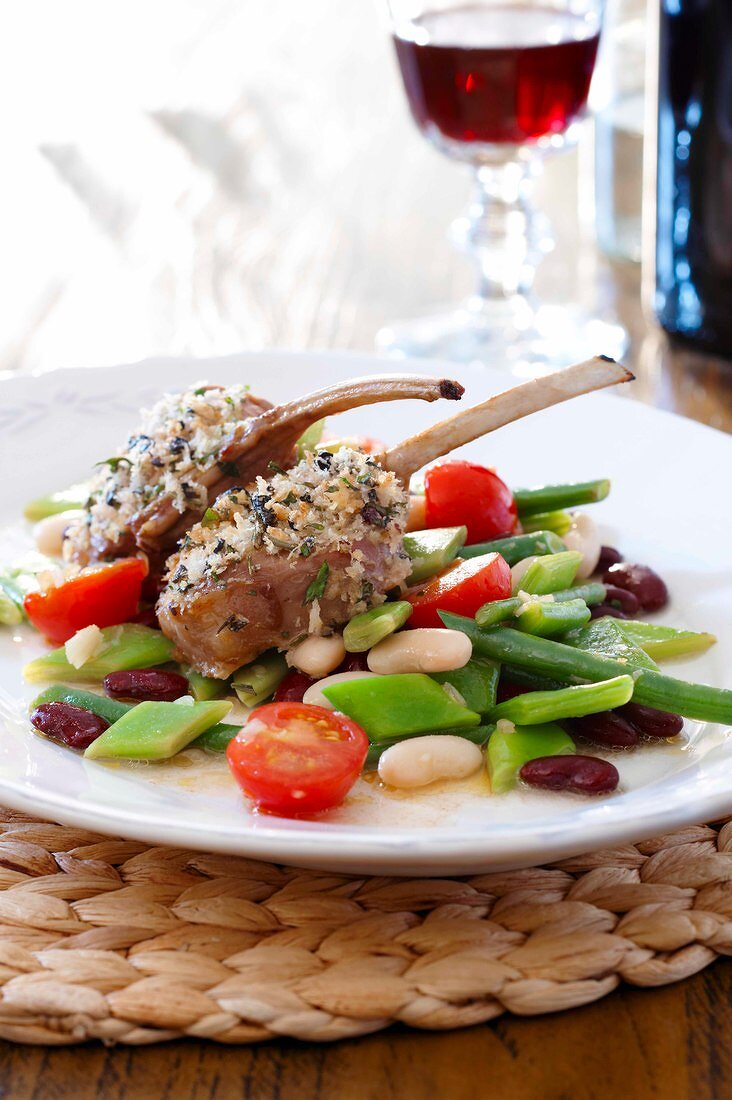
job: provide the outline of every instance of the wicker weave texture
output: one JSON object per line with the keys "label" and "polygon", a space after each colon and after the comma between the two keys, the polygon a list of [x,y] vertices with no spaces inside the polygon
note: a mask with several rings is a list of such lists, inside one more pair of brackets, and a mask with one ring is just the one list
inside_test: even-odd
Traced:
{"label": "wicker weave texture", "polygon": [[526,1015],[558,1011],[600,999],[623,981],[642,986],[662,985],[688,977],[732,949],[732,824],[692,827],[643,843],[572,859],[547,867],[454,879],[363,878],[306,871],[224,856],[145,846],[0,811],[0,1036],[14,1041],[60,1045],[93,1039],[134,1045],[188,1036],[246,1044],[279,1035],[324,1042],[376,1031],[396,1022],[431,1030],[473,1025],[507,1012]]}

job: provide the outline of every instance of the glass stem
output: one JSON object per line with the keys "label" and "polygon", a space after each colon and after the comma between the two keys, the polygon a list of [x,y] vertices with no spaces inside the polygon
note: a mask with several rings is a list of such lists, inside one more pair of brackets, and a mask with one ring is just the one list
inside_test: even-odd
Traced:
{"label": "glass stem", "polygon": [[532,285],[537,265],[552,246],[548,221],[535,210],[532,199],[533,182],[541,169],[541,161],[536,160],[529,162],[512,161],[496,165],[483,165],[475,170],[475,189],[467,217],[459,221],[455,226],[458,242],[472,257],[478,269],[479,279],[477,293],[470,306],[477,309],[527,295]]}

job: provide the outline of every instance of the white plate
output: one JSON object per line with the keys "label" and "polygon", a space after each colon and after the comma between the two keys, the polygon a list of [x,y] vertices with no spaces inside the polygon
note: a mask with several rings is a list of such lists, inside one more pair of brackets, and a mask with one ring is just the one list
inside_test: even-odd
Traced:
{"label": "white plate", "polygon": [[[90,762],[31,733],[23,705],[40,689],[22,685],[20,668],[43,648],[31,630],[0,630],[0,674],[6,730],[0,742],[0,802],[62,822],[148,841],[233,853],[313,867],[371,873],[453,874],[527,865],[650,836],[681,825],[732,812],[732,743],[723,729],[690,722],[685,747],[660,746],[614,757],[621,774],[621,792],[600,800],[523,791],[492,798],[482,780],[396,797],[360,780],[342,808],[314,821],[286,821],[250,813],[220,758],[181,759],[190,765],[106,765]],[[466,448],[466,452],[497,467],[511,485],[612,476],[612,497],[593,509],[608,542],[618,544],[629,558],[653,564],[668,582],[674,599],[662,620],[718,634],[720,643],[701,659],[675,668],[672,672],[723,686],[732,682],[732,581],[730,577],[731,527],[723,478],[732,468],[732,440],[703,426],[609,395],[593,395],[546,412]],[[111,453],[134,424],[139,406],[198,379],[250,382],[254,390],[278,401],[348,376],[393,370],[393,362],[355,355],[266,353],[212,360],[164,360],[95,371],[69,371],[5,381],[0,392],[0,469],[4,491],[4,514],[14,525],[4,530],[2,556],[5,560],[29,538],[19,518],[25,500],[86,477],[92,462]],[[342,417],[342,425],[393,441],[454,410],[410,402],[377,406]],[[449,369],[467,383],[466,403],[506,387],[504,374],[462,367]],[[444,366],[414,363],[408,369],[446,374]]]}

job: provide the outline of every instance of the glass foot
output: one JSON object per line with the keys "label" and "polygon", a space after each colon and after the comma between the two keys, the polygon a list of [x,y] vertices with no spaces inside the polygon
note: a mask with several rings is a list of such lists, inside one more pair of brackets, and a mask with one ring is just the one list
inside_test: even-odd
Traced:
{"label": "glass foot", "polygon": [[468,302],[458,308],[395,323],[380,330],[376,338],[376,350],[398,357],[428,358],[467,363],[477,363],[501,369],[521,378],[537,377],[599,354],[620,358],[628,346],[628,336],[622,326],[592,318],[576,306],[540,306],[534,311],[527,300],[519,296],[507,302]]}

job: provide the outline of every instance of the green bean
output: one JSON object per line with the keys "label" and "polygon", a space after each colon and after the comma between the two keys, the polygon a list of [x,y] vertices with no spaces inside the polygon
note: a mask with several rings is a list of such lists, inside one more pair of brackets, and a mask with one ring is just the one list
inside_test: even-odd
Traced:
{"label": "green bean", "polygon": [[621,706],[630,701],[634,690],[634,681],[630,675],[621,675],[610,679],[589,684],[566,687],[555,691],[539,691],[522,694],[500,704],[491,711],[489,717],[494,722],[505,719],[521,725],[543,724],[569,718],[578,718],[591,714],[595,714]]}
{"label": "green bean", "polygon": [[190,743],[190,748],[196,748],[218,753],[224,753],[230,741],[240,730],[241,726],[224,723],[220,722],[206,730]]}
{"label": "green bean", "polygon": [[347,652],[366,652],[404,625],[412,613],[413,609],[412,604],[406,601],[395,601],[386,603],[355,616],[347,624],[343,632],[343,641]]}
{"label": "green bean", "polygon": [[[518,597],[512,597],[507,599],[489,602],[481,606],[474,617],[478,625],[485,628],[498,624],[512,618],[524,602]],[[606,596],[606,587],[597,581],[589,584],[579,586],[552,593],[553,602],[566,602],[576,600],[581,600],[589,606],[602,603]]]}
{"label": "green bean", "polygon": [[[472,620],[446,612],[440,612],[441,619],[447,628],[463,630],[472,640],[475,653],[555,679],[566,684],[578,684],[605,680],[627,673],[627,666],[620,661],[600,656],[548,639],[535,637],[504,627],[483,630]],[[635,674],[634,702],[694,719],[732,725],[732,691],[679,680],[649,669],[639,669]]]}
{"label": "green bean", "polygon": [[30,710],[47,703],[56,702],[62,702],[83,709],[103,718],[108,722],[112,723],[116,721],[131,709],[133,704],[126,704],[92,692],[83,691],[66,685],[55,684],[42,691],[30,704]]}
{"label": "green bean", "polygon": [[231,685],[240,701],[249,708],[256,706],[273,693],[288,672],[288,667],[284,656],[273,649],[262,654],[254,661],[238,670],[232,678]]}
{"label": "green bean", "polygon": [[570,530],[572,523],[572,517],[567,511],[559,511],[545,512],[523,517],[521,524],[524,532],[545,531],[551,531],[561,538]]}
{"label": "green bean", "polygon": [[511,597],[506,599],[492,601],[482,605],[476,613],[475,620],[481,627],[486,628],[496,625],[512,618],[524,602],[518,597]]}
{"label": "green bean", "polygon": [[518,535],[463,547],[458,554],[462,558],[471,558],[493,552],[499,553],[510,566],[527,557],[531,556],[557,553],[567,549],[560,538],[553,531],[537,531],[532,533]]}
{"label": "green bean", "polygon": [[600,479],[595,481],[542,486],[529,489],[519,489],[514,491],[514,498],[520,517],[569,508],[600,501],[606,498],[610,490],[610,479]]}
{"label": "green bean", "polygon": [[565,551],[541,557],[532,563],[520,579],[514,583],[514,591],[521,591],[534,595],[544,595],[567,589],[572,584],[582,560],[582,555],[577,551]]}
{"label": "green bean", "polygon": [[584,600],[574,599],[575,600],[546,602],[537,600],[526,603],[519,609],[513,625],[523,632],[544,637],[555,637],[582,626],[590,619],[590,611]]}

